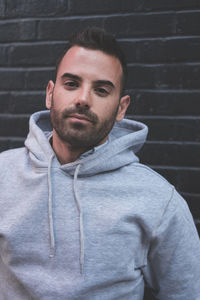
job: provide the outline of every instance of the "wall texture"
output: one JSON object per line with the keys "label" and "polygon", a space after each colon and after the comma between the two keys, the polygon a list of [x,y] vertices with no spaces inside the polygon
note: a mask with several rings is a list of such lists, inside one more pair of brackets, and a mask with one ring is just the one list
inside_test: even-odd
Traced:
{"label": "wall texture", "polygon": [[57,0],[0,0],[0,151],[10,148],[21,146],[28,130],[28,119],[30,114],[41,109],[45,109],[44,102],[45,88],[48,81],[54,74],[54,67],[56,58],[62,50],[69,36],[73,31],[86,26],[100,26],[115,34],[126,54],[129,68],[129,76],[127,88],[132,97],[132,103],[128,112],[128,117],[143,121],[150,127],[148,141],[140,154],[141,160],[145,163],[150,165],[172,182],[183,195],[189,204],[197,225],[200,226],[200,82],[200,1],[196,0],[167,1],[157,0]]}

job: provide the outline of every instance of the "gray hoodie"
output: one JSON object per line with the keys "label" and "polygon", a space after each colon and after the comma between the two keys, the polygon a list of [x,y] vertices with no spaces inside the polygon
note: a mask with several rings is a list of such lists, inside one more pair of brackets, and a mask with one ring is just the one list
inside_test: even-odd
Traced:
{"label": "gray hoodie", "polygon": [[143,300],[144,281],[151,287],[158,299],[167,300],[200,300],[200,242],[191,215],[185,202],[170,184],[153,170],[139,163],[136,153],[144,143],[147,133],[147,127],[142,123],[126,120],[116,123],[106,143],[83,154],[77,161],[64,165],[60,165],[49,142],[52,130],[48,111],[33,114],[30,120],[30,130],[24,148],[6,151],[0,154],[0,296],[0,300],[118,300]]}

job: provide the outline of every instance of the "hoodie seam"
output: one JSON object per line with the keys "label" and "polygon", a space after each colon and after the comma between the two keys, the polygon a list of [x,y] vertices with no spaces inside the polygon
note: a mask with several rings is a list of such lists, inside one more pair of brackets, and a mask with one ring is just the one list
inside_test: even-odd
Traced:
{"label": "hoodie seam", "polygon": [[158,223],[152,234],[151,243],[153,240],[156,236],[158,232],[159,228],[160,227],[162,223],[163,217],[165,214],[174,196],[175,189],[172,185],[171,190],[171,192],[169,200],[168,200],[166,205],[164,209],[162,214],[161,215]]}
{"label": "hoodie seam", "polygon": [[150,167],[146,166],[141,163],[137,162],[133,162],[134,166],[134,167],[146,169],[148,171],[161,179],[162,179],[162,181],[166,182],[169,186],[173,187],[173,185],[168,182],[163,176],[156,172],[152,169]]}

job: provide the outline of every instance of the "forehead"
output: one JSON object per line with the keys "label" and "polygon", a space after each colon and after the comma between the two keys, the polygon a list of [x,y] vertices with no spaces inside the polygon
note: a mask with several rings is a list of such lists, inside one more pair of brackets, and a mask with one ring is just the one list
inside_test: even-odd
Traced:
{"label": "forehead", "polygon": [[57,77],[61,77],[65,73],[71,73],[90,80],[108,80],[112,81],[116,85],[120,84],[121,79],[122,75],[122,68],[119,59],[113,56],[107,54],[99,50],[93,50],[77,46],[73,46],[73,47],[69,49],[62,59],[58,68]]}

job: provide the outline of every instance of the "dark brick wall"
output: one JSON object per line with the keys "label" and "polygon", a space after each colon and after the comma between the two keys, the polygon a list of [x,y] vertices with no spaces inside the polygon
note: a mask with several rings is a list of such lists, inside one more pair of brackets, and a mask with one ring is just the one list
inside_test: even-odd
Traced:
{"label": "dark brick wall", "polygon": [[167,1],[157,0],[59,0],[55,1],[51,0],[0,0],[0,151],[22,145],[28,129],[28,118],[31,113],[45,108],[44,103],[45,88],[48,81],[54,75],[54,66],[56,58],[62,50],[70,34],[75,30],[90,25],[101,26],[115,34],[126,54],[129,68],[129,76],[127,88],[132,97],[132,103],[128,112],[128,117],[143,121],[151,127],[147,144],[139,154],[143,162],[150,165],[172,182],[183,195],[188,202],[198,227],[200,223],[200,81],[200,1],[196,0]]}

